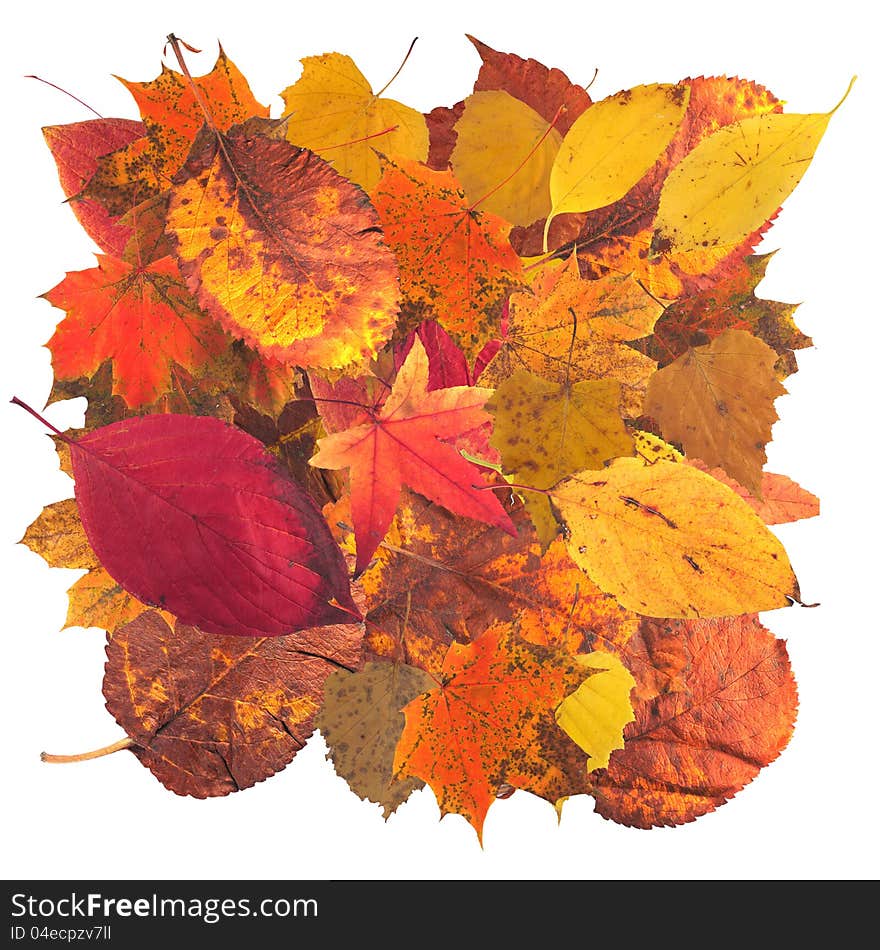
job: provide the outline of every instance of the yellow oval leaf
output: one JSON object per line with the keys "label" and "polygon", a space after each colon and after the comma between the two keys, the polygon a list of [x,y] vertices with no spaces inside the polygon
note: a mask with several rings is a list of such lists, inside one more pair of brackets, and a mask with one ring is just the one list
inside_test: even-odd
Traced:
{"label": "yellow oval leaf", "polygon": [[670,142],[680,124],[689,100],[689,86],[652,83],[622,91],[593,105],[582,114],[564,137],[550,175],[551,211],[545,229],[545,242],[551,218],[565,212],[587,212],[610,204],[618,200],[644,176]]}
{"label": "yellow oval leaf", "polygon": [[[701,142],[670,172],[662,188],[653,246],[683,252],[707,248],[733,249],[768,220],[798,184],[809,165],[830,119],[842,101],[831,112],[819,114],[795,114],[771,113],[750,117],[720,129]],[[687,270],[687,262],[683,258],[680,265]]]}
{"label": "yellow oval leaf", "polygon": [[424,116],[414,109],[391,99],[381,98],[373,93],[371,86],[350,57],[336,52],[302,59],[303,72],[299,80],[281,93],[288,118],[287,138],[293,144],[310,149],[332,164],[339,173],[360,185],[369,193],[379,180],[381,171],[377,152],[424,162],[428,154],[428,131]]}
{"label": "yellow oval leaf", "polygon": [[623,728],[635,718],[629,693],[636,684],[634,677],[618,658],[610,654],[596,651],[581,657],[582,664],[593,671],[575,691],[567,696],[554,712],[558,724],[575,743],[589,755],[588,771],[599,768],[607,768],[611,752],[624,746]]}
{"label": "yellow oval leaf", "polygon": [[660,459],[651,466],[636,458],[616,459],[602,472],[583,472],[565,479],[549,493],[567,528],[566,543],[571,557],[600,589],[612,595],[624,606],[642,615],[669,618],[731,616],[783,607],[800,600],[798,584],[784,548],[745,501],[725,485],[691,467]]}
{"label": "yellow oval leaf", "polygon": [[488,195],[479,205],[515,225],[526,226],[545,217],[551,209],[549,182],[551,169],[563,137],[532,108],[504,91],[492,90],[475,92],[465,100],[464,112],[455,126],[457,140],[451,155],[451,164],[470,201],[476,202]]}

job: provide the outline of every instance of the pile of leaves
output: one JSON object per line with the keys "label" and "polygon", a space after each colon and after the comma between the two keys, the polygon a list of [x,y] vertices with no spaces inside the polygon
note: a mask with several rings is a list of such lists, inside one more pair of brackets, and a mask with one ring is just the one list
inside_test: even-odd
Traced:
{"label": "pile of leaves", "polygon": [[599,815],[638,828],[686,823],[726,802],[779,754],[791,737],[798,699],[785,645],[760,624],[757,613],[803,603],[786,551],[767,526],[816,515],[818,499],[785,476],[764,471],[776,401],[808,340],[793,321],[794,306],[756,296],[770,257],[752,252],[804,172],[832,114],[787,114],[774,94],[752,81],[717,76],[640,86],[597,100],[561,72],[471,40],[483,62],[470,97],[424,115],[373,90],[350,57],[336,53],[304,58],[301,76],[283,91],[284,114],[273,119],[223,50],[208,75],[190,75],[185,43],[169,36],[169,66],[152,82],[127,82],[142,121],[99,118],[44,129],[69,206],[100,250],[95,267],[68,275],[44,297],[64,314],[49,342],[55,379],[49,401],[86,397],[85,428],[54,433],[61,465],[75,480],[75,497],[47,505],[22,540],[54,566],[85,570],[70,590],[67,625],[107,630],[105,703],[127,736],[90,756],[126,748],[174,793],[202,798],[243,790],[282,769],[319,728],[339,776],[388,815],[427,782],[444,813],[462,814],[479,834],[492,801],[523,789],[560,808],[571,795],[592,795]]}

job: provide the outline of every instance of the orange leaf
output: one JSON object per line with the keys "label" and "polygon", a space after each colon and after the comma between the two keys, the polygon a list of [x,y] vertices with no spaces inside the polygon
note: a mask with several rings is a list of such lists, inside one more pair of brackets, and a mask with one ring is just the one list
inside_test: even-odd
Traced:
{"label": "orange leaf", "polygon": [[[394,771],[397,775],[419,777],[432,786],[443,814],[460,813],[472,824],[481,840],[484,819],[500,785],[506,783],[532,792],[554,803],[583,789],[586,778],[586,757],[581,753],[581,776],[566,775],[559,763],[559,749],[574,744],[560,733],[554,718],[554,710],[589,674],[577,656],[562,650],[548,649],[520,640],[509,625],[498,622],[473,644],[450,646],[436,687],[403,707],[407,722],[395,752]],[[573,750],[568,758],[578,759]]]}
{"label": "orange leaf", "polygon": [[797,692],[785,645],[760,624],[755,614],[730,619],[669,621],[686,652],[688,661],[682,672],[685,689],[634,703],[636,718],[624,731],[625,747],[611,754],[608,770],[596,773],[594,793],[597,813],[623,824],[640,828],[684,824],[722,805],[779,755],[790,739],[797,710]]}
{"label": "orange leaf", "polygon": [[428,392],[428,357],[420,339],[416,339],[380,412],[370,421],[320,439],[318,452],[311,460],[312,465],[329,469],[351,468],[352,515],[357,543],[357,572],[362,572],[384,537],[397,508],[403,483],[458,514],[496,525],[515,535],[515,528],[495,495],[480,488],[484,483],[480,469],[465,460],[454,448],[439,441],[481,424],[490,418],[483,406],[491,391],[482,388],[462,386]]}
{"label": "orange leaf", "polygon": [[388,162],[382,177],[372,195],[388,240],[397,257],[405,302],[420,314],[419,320],[433,316],[463,349],[471,365],[485,344],[498,334],[501,310],[509,291],[523,283],[522,264],[509,243],[510,225],[497,216],[471,206],[452,172],[437,172],[415,162],[402,160],[397,163]]}
{"label": "orange leaf", "polygon": [[223,351],[228,341],[224,334],[198,307],[186,287],[172,257],[166,257],[140,268],[112,257],[99,255],[97,268],[68,274],[62,282],[44,295],[49,302],[68,313],[47,345],[52,352],[54,373],[61,379],[93,376],[105,359],[113,362],[113,393],[121,395],[130,408],[154,402],[171,388],[171,369],[173,361],[194,372],[205,367],[211,357]]}

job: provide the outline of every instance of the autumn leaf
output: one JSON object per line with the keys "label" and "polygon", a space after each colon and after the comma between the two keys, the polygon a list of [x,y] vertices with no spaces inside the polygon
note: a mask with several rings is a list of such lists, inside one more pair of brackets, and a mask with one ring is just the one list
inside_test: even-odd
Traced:
{"label": "autumn leaf", "polygon": [[510,224],[481,208],[472,207],[453,173],[433,171],[412,161],[389,162],[372,195],[386,238],[397,259],[405,304],[416,309],[423,318],[433,317],[450,334],[472,363],[486,343],[498,333],[501,309],[509,292],[522,284],[522,264],[509,243]]}
{"label": "autumn leaf", "polygon": [[152,403],[171,389],[171,370],[175,362],[193,373],[202,369],[229,344],[224,333],[196,306],[171,256],[139,268],[114,257],[98,255],[98,268],[69,273],[62,282],[44,295],[49,302],[67,313],[48,343],[56,377],[66,380],[93,376],[106,359],[113,364],[113,393],[121,396],[130,408]]}
{"label": "autumn leaf", "polygon": [[[474,644],[450,646],[437,687],[411,701],[403,710],[407,722],[394,756],[394,772],[403,776],[416,776],[429,784],[436,795],[442,814],[460,813],[473,825],[481,841],[485,817],[502,782],[534,793],[554,803],[574,792],[571,777],[564,775],[555,761],[555,749],[545,753],[545,736],[555,736],[554,710],[591,672],[582,657],[520,641],[509,625],[497,624],[485,632]],[[585,782],[586,763],[581,771]]]}
{"label": "autumn leaf", "polygon": [[321,439],[311,464],[320,468],[350,468],[352,502],[351,509],[357,543],[357,573],[361,573],[380,544],[397,508],[403,483],[455,513],[496,525],[515,534],[515,529],[496,496],[480,489],[484,482],[480,470],[463,459],[452,447],[438,440],[456,435],[459,431],[479,425],[488,418],[483,407],[490,391],[477,387],[457,387],[427,392],[428,360],[422,341],[416,339],[381,410],[368,422]]}
{"label": "autumn leaf", "polygon": [[167,227],[176,246],[181,268],[200,305],[235,335],[265,355],[289,364],[339,368],[373,355],[392,333],[397,317],[398,291],[394,258],[383,242],[377,215],[361,190],[337,174],[326,162],[307,150],[261,136],[215,133],[204,138],[202,147],[196,147],[172,190]]}
{"label": "autumn leaf", "polygon": [[[543,646],[566,647],[574,651],[593,649],[617,652],[626,659],[626,643],[638,625],[638,618],[595,587],[570,558],[561,539],[543,552],[521,505],[511,508],[511,518],[519,533],[515,537],[496,527],[461,518],[413,493],[404,492],[396,515],[372,563],[360,579],[366,606],[366,646],[369,653],[420,667],[439,677],[447,648],[452,642],[467,643],[477,640],[496,620],[517,622],[522,638]],[[324,513],[338,532],[346,519],[344,499]]]}
{"label": "autumn leaf", "polygon": [[192,77],[163,66],[160,75],[150,82],[121,81],[132,95],[141,113],[147,135],[101,158],[97,172],[88,184],[84,194],[98,201],[114,214],[124,214],[143,201],[169,189],[174,176],[181,168],[208,114],[211,125],[219,131],[226,131],[252,117],[269,115],[268,109],[256,101],[245,78],[220,47],[213,70],[204,76]]}
{"label": "autumn leaf", "polygon": [[551,212],[545,226],[545,252],[547,248],[547,235],[552,218],[563,212],[586,212],[609,205],[622,198],[651,167],[670,143],[681,122],[688,104],[689,88],[683,85],[651,84],[627,89],[594,104],[581,115],[564,137],[550,175]]}
{"label": "autumn leaf", "polygon": [[736,794],[783,751],[790,738],[797,711],[797,692],[785,645],[770,634],[753,615],[712,620],[674,621],[677,640],[684,645],[688,660],[683,670],[685,689],[635,703],[635,720],[625,729],[625,748],[612,753],[607,771],[596,773],[591,793],[596,797],[596,811],[606,818],[637,828],[680,825],[714,810]]}
{"label": "autumn leaf", "polygon": [[[250,636],[279,636],[298,629],[360,617],[352,600],[345,563],[314,501],[286,475],[259,441],[235,428],[210,417],[156,415],[122,420],[68,440],[80,517],[90,544],[105,569],[130,593],[146,604],[166,608],[186,624],[197,618],[204,632]],[[42,421],[42,417],[19,401],[13,399]]]}
{"label": "autumn leaf", "polygon": [[201,798],[224,795],[247,788],[283,769],[311,736],[327,676],[337,668],[355,669],[359,664],[362,627],[356,623],[314,628],[279,637],[248,638],[210,635],[178,621],[174,630],[152,610],[123,627],[108,644],[103,691],[109,710],[129,736],[131,751],[171,792]]}
{"label": "autumn leaf", "polygon": [[402,663],[370,661],[359,671],[334,670],[325,683],[323,704],[314,723],[326,740],[335,770],[358,796],[381,805],[386,819],[424,782],[414,777],[401,778],[393,774],[394,753],[406,722],[401,710],[421,693],[429,690],[437,684],[426,671]]}
{"label": "autumn leaf", "polygon": [[797,328],[792,315],[798,306],[756,297],[755,288],[763,278],[772,254],[750,256],[735,262],[719,279],[712,281],[708,287],[685,288],[681,296],[667,307],[655,325],[653,335],[638,345],[639,349],[657,361],[662,368],[693,347],[704,345],[728,329],[747,330],[771,346],[779,356],[776,363],[777,375],[782,378],[798,370],[794,350],[813,345],[812,341]]}
{"label": "autumn leaf", "polygon": [[766,460],[765,444],[770,441],[772,425],[778,418],[774,405],[775,399],[786,392],[775,374],[776,354],[769,346],[746,331],[730,329],[705,346],[692,348],[673,363],[654,374],[649,384],[643,411],[658,421],[665,437],[681,443],[687,455],[699,458],[711,466],[719,466],[755,495],[760,495],[761,473]]}
{"label": "autumn leaf", "polygon": [[629,277],[611,276],[592,281],[580,278],[576,259],[570,258],[560,269],[548,271],[534,282],[532,290],[511,294],[509,322],[498,352],[477,379],[481,384],[497,386],[520,368],[550,381],[564,385],[570,378],[615,380],[621,384],[621,410],[625,416],[635,418],[641,414],[644,391],[656,365],[653,361],[628,346],[627,342],[649,334],[662,307]]}
{"label": "autumn leaf", "polygon": [[501,90],[475,92],[465,100],[463,112],[454,127],[458,137],[450,158],[452,170],[460,182],[469,200],[515,225],[524,226],[546,217],[550,210],[550,171],[562,140],[560,133],[528,105]]}
{"label": "autumn leaf", "polygon": [[382,176],[377,152],[424,163],[428,154],[428,132],[424,116],[414,109],[395,100],[382,97],[383,90],[374,94],[370,85],[350,57],[337,53],[302,58],[303,71],[300,79],[281,93],[287,115],[287,137],[292,144],[310,149],[332,164],[339,174],[357,183],[369,193]]}
{"label": "autumn leaf", "polygon": [[615,596],[625,607],[641,614],[658,617],[702,617],[725,616],[778,608],[800,601],[798,585],[783,547],[750,507],[726,486],[690,466],[661,460],[646,466],[641,459],[620,458],[601,472],[587,472],[569,477],[550,491],[551,500],[568,528],[567,545],[572,558],[599,588]]}
{"label": "autumn leaf", "polygon": [[726,251],[734,248],[771,216],[797,185],[806,171],[831,118],[850,92],[854,78],[844,97],[829,113],[808,115],[773,113],[747,118],[717,131],[697,145],[669,174],[663,186],[656,220],[654,246],[687,251],[709,246]]}
{"label": "autumn leaf", "polygon": [[70,207],[85,231],[103,252],[122,258],[131,230],[121,225],[98,201],[80,197],[81,190],[97,171],[99,158],[125,146],[144,135],[144,125],[140,122],[124,119],[111,119],[99,118],[69,124],[43,127],[43,135],[57,165],[61,186]]}
{"label": "autumn leaf", "polygon": [[69,604],[64,629],[77,626],[86,628],[95,627],[106,630],[111,636],[119,628],[150,608],[125,591],[103,568],[90,546],[80,519],[76,501],[71,498],[47,505],[35,521],[30,525],[20,543],[41,556],[51,567],[83,569],[87,572],[68,589]]}

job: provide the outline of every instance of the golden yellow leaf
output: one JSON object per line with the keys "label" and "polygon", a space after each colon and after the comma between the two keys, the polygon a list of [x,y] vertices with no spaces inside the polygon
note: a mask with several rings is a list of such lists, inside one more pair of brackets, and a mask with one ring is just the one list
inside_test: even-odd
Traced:
{"label": "golden yellow leaf", "polygon": [[[654,243],[656,247],[682,252],[715,247],[731,250],[767,221],[798,184],[809,165],[831,117],[852,89],[853,79],[841,102],[828,113],[810,114],[771,113],[749,117],[720,129],[701,142],[669,173],[661,192]],[[680,265],[687,269],[687,257],[681,256]]]}
{"label": "golden yellow leaf", "polygon": [[674,462],[680,461],[684,456],[671,445],[652,433],[640,430],[633,430],[631,433],[636,456],[644,460],[645,464],[652,464],[661,459]]}
{"label": "golden yellow leaf", "polygon": [[569,212],[585,212],[609,205],[623,197],[647,172],[670,142],[681,122],[689,100],[689,87],[683,85],[649,84],[622,91],[590,106],[575,122],[563,140],[551,172],[550,185],[552,209],[545,226],[545,246],[550,223],[555,216]]}
{"label": "golden yellow leaf", "polygon": [[302,58],[303,72],[299,79],[281,93],[288,117],[287,140],[296,145],[309,148],[331,163],[340,174],[370,191],[382,175],[376,152],[424,162],[428,153],[428,132],[424,116],[408,106],[374,93],[369,83],[349,56],[337,53]]}
{"label": "golden yellow leaf", "polygon": [[688,456],[701,459],[710,466],[718,466],[760,498],[762,469],[766,461],[765,444],[770,441],[772,425],[778,419],[773,400],[786,392],[774,372],[777,354],[770,346],[743,330],[729,329],[708,344],[690,349],[675,361],[654,374],[649,382],[645,403],[645,413],[656,419],[666,437],[682,444]]}
{"label": "golden yellow leaf", "polygon": [[504,91],[492,90],[475,92],[465,100],[463,114],[454,127],[458,137],[451,155],[451,165],[469,200],[476,203],[488,195],[479,205],[515,225],[526,226],[545,217],[551,209],[549,182],[551,169],[563,137],[534,109]]}
{"label": "golden yellow leaf", "polygon": [[614,596],[625,607],[648,617],[700,617],[729,616],[778,608],[800,601],[799,587],[784,548],[745,501],[726,486],[694,468],[662,459],[649,466],[640,458],[616,458],[603,471],[578,473],[562,481],[548,493],[567,527],[566,543],[571,557],[600,589]]}
{"label": "golden yellow leaf", "polygon": [[555,712],[556,721],[571,739],[589,755],[588,770],[607,767],[611,752],[624,746],[623,728],[635,718],[629,692],[636,684],[634,677],[616,656],[597,651],[587,654],[583,659],[584,665],[595,671],[572,693],[565,698]]}

